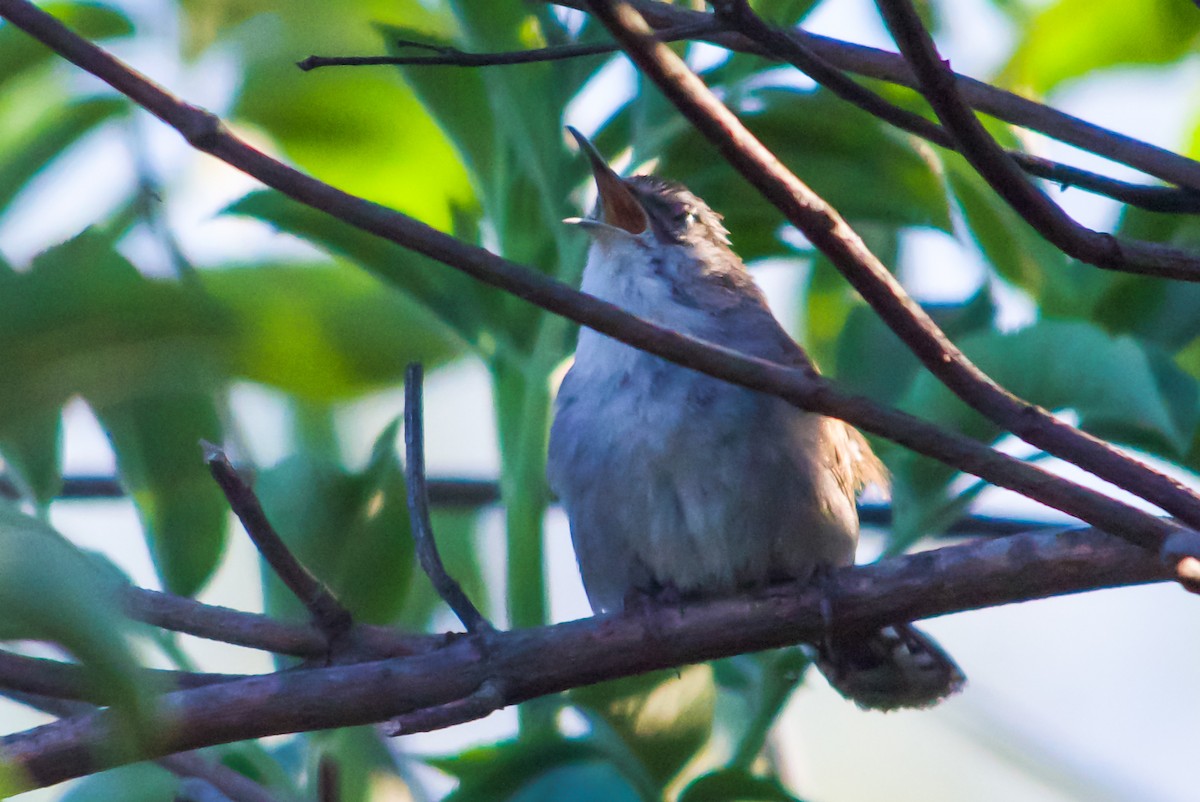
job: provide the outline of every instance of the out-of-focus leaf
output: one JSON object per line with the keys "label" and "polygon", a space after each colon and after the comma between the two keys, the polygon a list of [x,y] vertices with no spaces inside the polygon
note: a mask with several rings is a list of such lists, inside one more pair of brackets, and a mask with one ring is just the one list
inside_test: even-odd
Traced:
{"label": "out-of-focus leaf", "polygon": [[332,253],[345,257],[378,276],[419,303],[433,316],[486,357],[509,345],[500,315],[498,291],[475,282],[453,269],[354,228],[317,211],[272,192],[259,192],[247,196],[226,209],[231,213],[252,216],[291,234],[308,240]]}
{"label": "out-of-focus leaf", "polygon": [[[29,272],[0,274],[0,367],[6,378],[0,385],[0,442],[15,443],[37,435],[51,455],[48,416],[73,395],[83,395],[109,429],[126,486],[132,492],[166,586],[179,593],[193,593],[213,569],[222,545],[227,520],[220,494],[207,475],[195,444],[200,437],[220,441],[220,428],[212,398],[220,384],[227,337],[220,312],[190,286],[144,278],[98,234],[85,233],[38,256]],[[38,484],[49,488],[50,466],[40,466]]]}
{"label": "out-of-focus leaf", "polygon": [[[1030,401],[1051,410],[1075,409],[1084,431],[1175,460],[1190,447],[1197,427],[1197,381],[1180,370],[1161,353],[1126,337],[1112,337],[1089,323],[1044,321],[1012,334],[984,333],[962,339],[960,345],[968,357],[1003,386]],[[895,448],[884,454],[893,475],[894,539],[903,545],[948,522],[947,505],[953,503],[946,493],[955,471],[926,458]],[[990,442],[1000,430],[961,402],[929,374],[919,374],[899,405],[904,409],[975,438]]]}
{"label": "out-of-focus leaf", "polygon": [[799,802],[799,800],[788,792],[775,777],[756,776],[743,769],[733,768],[726,768],[706,774],[696,779],[686,787],[679,797],[679,802]]}
{"label": "out-of-focus leaf", "polygon": [[[864,115],[847,114],[844,103],[824,91],[804,92],[781,88],[769,88],[753,93],[741,115],[744,122],[777,156],[852,223],[867,221],[895,227],[928,226],[951,231],[949,204],[939,164],[928,148]],[[746,260],[787,252],[776,236],[783,223],[782,217],[724,163],[700,135],[691,130],[673,140],[664,153],[659,174],[681,180],[725,216],[739,254]]]}
{"label": "out-of-focus leaf", "polygon": [[1030,18],[1023,38],[1001,75],[1005,82],[1044,93],[1073,78],[1078,78],[1096,70],[1130,64],[1161,64],[1175,61],[1192,51],[1200,25],[1200,17],[1193,5],[1179,0],[1148,0],[1132,5],[1116,0],[1059,0]]}
{"label": "out-of-focus leaf", "polygon": [[229,514],[227,503],[202,460],[198,443],[202,439],[220,443],[222,427],[213,394],[202,389],[208,382],[205,376],[188,377],[181,369],[179,391],[151,397],[141,397],[110,404],[92,405],[113,446],[122,485],[136,506],[151,548],[155,567],[166,589],[180,595],[193,595],[205,584],[219,563],[227,538]]}
{"label": "out-of-focus leaf", "polygon": [[560,765],[542,773],[507,798],[511,802],[557,802],[568,798],[574,802],[642,802],[643,798],[624,776],[610,762],[594,760]]}
{"label": "out-of-focus leaf", "polygon": [[[394,422],[379,436],[365,471],[354,475],[333,464],[315,461],[301,453],[262,473],[255,487],[270,521],[300,561],[328,585],[359,622],[385,624],[396,619],[407,593],[413,564],[413,549],[408,520],[403,472],[394,452],[398,422]],[[295,618],[306,618],[306,610],[264,565],[266,609],[272,614]]]}
{"label": "out-of-focus leaf", "polygon": [[[1170,352],[1176,352],[1200,336],[1200,315],[1195,314],[1200,305],[1200,284],[1118,273],[1112,277],[1111,285],[1097,303],[1093,314],[1095,321],[1113,333],[1134,335],[1145,341],[1157,343]],[[1158,214],[1128,207],[1123,212],[1117,234],[1125,237],[1163,243],[1193,251],[1200,247],[1200,221],[1195,216]]]}
{"label": "out-of-focus leaf", "polygon": [[[374,727],[349,727],[326,733],[311,734],[311,753],[316,759],[327,758],[333,761],[338,767],[336,793],[332,798],[342,802],[370,802],[374,784],[383,774],[399,781],[396,761],[379,729]],[[315,759],[310,768],[310,773],[314,780],[309,787],[315,785],[317,763]],[[316,798],[315,793],[310,793],[311,798]]]}
{"label": "out-of-focus leaf", "polygon": [[[133,25],[125,15],[110,5],[92,2],[55,2],[39,6],[44,10],[52,14],[74,32],[88,39],[100,40],[127,36],[134,32]],[[27,71],[56,58],[50,50],[14,25],[6,24],[0,26],[0,87]]]}
{"label": "out-of-focus leaf", "polygon": [[1043,315],[1068,318],[1087,318],[1096,303],[1113,282],[1113,275],[1069,259],[1040,235],[1022,219],[957,154],[946,154],[947,175],[970,233],[986,259],[1003,279],[1027,292],[1037,301]]}
{"label": "out-of-focus leaf", "polygon": [[124,638],[127,633],[126,622],[116,604],[113,581],[92,560],[50,527],[13,509],[8,503],[0,503],[0,610],[0,640],[48,640],[62,645],[86,667],[88,680],[112,699],[116,707],[136,720],[145,708],[135,678],[137,664]]}
{"label": "out-of-focus leaf", "polygon": [[61,798],[61,802],[162,802],[173,799],[181,781],[165,768],[146,762],[109,770],[88,776],[70,788]]}
{"label": "out-of-focus leaf", "polygon": [[795,689],[802,683],[811,664],[811,660],[802,647],[786,648],[726,658],[713,664],[715,678],[722,688],[736,691],[743,703],[736,716],[722,715],[730,728],[736,745],[730,765],[748,767],[756,760],[779,714]]}
{"label": "out-of-focus leaf", "polygon": [[571,700],[585,715],[605,722],[626,744],[637,757],[658,785],[665,786],[709,739],[713,725],[715,690],[711,666],[695,665],[676,671],[663,671],[601,683],[572,691]]}
{"label": "out-of-focus leaf", "polygon": [[126,102],[122,98],[83,98],[46,111],[34,124],[25,127],[19,140],[8,143],[0,159],[0,213],[4,212],[12,200],[31,178],[65,150],[99,125],[127,108]]}
{"label": "out-of-focus leaf", "polygon": [[[863,394],[882,403],[896,404],[920,369],[920,363],[910,350],[873,310],[860,303],[854,306],[846,320],[837,344],[837,356],[834,375],[851,391]],[[956,341],[966,335],[990,329],[995,316],[995,306],[989,290],[985,287],[963,304],[926,305],[925,310],[951,339]]]}
{"label": "out-of-focus leaf", "polygon": [[769,22],[776,25],[793,26],[799,23],[817,4],[818,0],[752,0],[751,7]]}
{"label": "out-of-focus leaf", "polygon": [[204,271],[198,275],[206,291],[231,322],[230,372],[315,401],[344,399],[399,382],[408,362],[419,361],[431,368],[461,353],[464,347],[443,324],[419,304],[361,270],[345,265],[273,265]]}
{"label": "out-of-focus leaf", "polygon": [[[428,759],[428,763],[460,780],[458,788],[446,798],[446,802],[492,802],[517,798],[529,802],[542,799],[563,799],[563,787],[558,782],[572,773],[559,774],[542,784],[538,782],[557,770],[571,767],[603,765],[607,763],[605,754],[597,745],[587,740],[568,740],[547,738],[530,741],[514,741],[468,750],[456,756]],[[607,793],[616,794],[611,798],[624,801],[644,799],[640,794],[627,795],[633,786],[611,763],[602,773],[592,769],[586,771]],[[550,791],[559,791],[559,796],[544,796]],[[533,795],[527,797],[520,795],[527,791]]]}
{"label": "out-of-focus leaf", "polygon": [[451,205],[466,206],[473,198],[461,160],[415,97],[388,69],[327,68],[305,73],[295,67],[295,61],[316,49],[338,54],[379,52],[379,40],[372,23],[398,23],[413,27],[431,26],[436,30],[445,24],[419,0],[368,3],[351,8],[310,0],[264,4],[251,0],[242,23],[223,38],[225,46],[235,50],[242,59],[244,80],[233,113],[237,120],[262,127],[293,160],[312,174],[344,190],[411,215],[436,228],[449,229]]}

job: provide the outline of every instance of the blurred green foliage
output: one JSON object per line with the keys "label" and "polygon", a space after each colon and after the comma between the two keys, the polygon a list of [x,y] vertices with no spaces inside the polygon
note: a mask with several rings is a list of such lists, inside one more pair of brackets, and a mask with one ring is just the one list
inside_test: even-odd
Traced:
{"label": "blurred green foliage", "polygon": [[[61,408],[74,397],[89,404],[107,435],[164,588],[190,596],[203,588],[222,559],[232,517],[199,458],[198,439],[239,443],[229,391],[245,381],[271,388],[292,406],[289,454],[256,474],[266,512],[298,555],[365,621],[426,629],[447,613],[414,565],[394,423],[381,431],[365,467],[345,465],[332,417],[339,405],[400,384],[405,364],[479,360],[491,375],[501,458],[507,571],[502,594],[490,593],[473,511],[438,510],[434,518],[445,562],[479,605],[502,595],[508,609],[486,611],[520,627],[547,620],[542,520],[549,499],[543,477],[553,373],[572,350],[574,326],[443,266],[363,233],[270,191],[250,191],[222,211],[311,245],[303,257],[270,255],[193,268],[182,259],[168,278],[142,261],[136,240],[169,236],[153,212],[188,192],[188,168],[163,173],[131,162],[127,194],[74,236],[22,264],[0,266],[0,455],[23,498],[0,505],[0,638],[54,641],[73,655],[134,723],[143,706],[128,627],[107,599],[117,573],[57,534],[45,521],[62,479]],[[400,52],[407,40],[480,52],[607,38],[581,16],[518,0],[357,0],[345,3],[187,0],[154,10],[113,1],[47,4],[74,30],[109,44],[173,49],[181,70],[230,64],[238,81],[216,104],[238,129],[317,177],[573,284],[579,279],[585,243],[558,223],[579,210],[588,169],[563,141],[564,114],[612,56],[495,69],[403,68],[296,70],[293,62],[311,53]],[[957,241],[985,267],[971,294],[928,310],[973,360],[1015,393],[1052,410],[1072,410],[1085,430],[1189,469],[1199,469],[1200,287],[1100,271],[1074,263],[1036,236],[961,159],[894,131],[821,90],[799,89],[786,72],[756,57],[735,54],[710,67],[706,77],[784,162],[833,203],[889,266],[904,273],[907,236],[919,228]],[[795,800],[761,752],[770,727],[809,666],[802,650],[790,649],[597,685],[527,707],[518,738],[426,761],[457,781],[454,800]],[[797,337],[848,388],[990,442],[1000,433],[933,381],[820,255],[783,236],[780,219],[654,91],[638,82],[592,122],[601,149],[685,182],[722,212],[744,258],[787,260],[797,269]],[[91,143],[130,137],[145,115],[76,73],[9,25],[0,25],[0,224],[39,202],[36,188]],[[1193,48],[1200,18],[1188,4],[996,0],[1013,27],[1013,50],[994,81],[1041,94],[1122,65],[1172,65]],[[222,762],[289,797],[314,796],[312,776],[322,754],[338,761],[344,802],[371,800],[379,778],[410,784],[412,759],[369,727],[217,749]],[[980,492],[940,464],[880,444],[895,477],[892,551],[945,528]],[[159,767],[135,766],[91,777],[70,790],[67,799],[161,799],[177,782]],[[1200,245],[1196,218],[1120,210],[1121,234],[1193,247]],[[1036,321],[1015,331],[998,327],[999,296],[1015,293],[1032,304]],[[818,4],[812,0],[757,0],[755,7],[773,22],[795,24]],[[282,617],[303,617],[296,601],[264,571],[266,610]],[[564,736],[559,713],[568,708],[583,716],[585,735]],[[1015,133],[996,123],[992,129],[1011,147],[1021,146]],[[937,26],[939,5],[920,3],[925,19]],[[916,109],[910,93],[880,90]]]}

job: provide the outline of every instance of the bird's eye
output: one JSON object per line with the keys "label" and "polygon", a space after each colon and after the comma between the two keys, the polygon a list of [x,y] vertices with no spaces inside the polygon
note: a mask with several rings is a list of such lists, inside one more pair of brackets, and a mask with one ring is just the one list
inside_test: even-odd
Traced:
{"label": "bird's eye", "polygon": [[676,217],[676,222],[682,227],[686,228],[691,226],[695,221],[695,214],[689,210],[682,210]]}

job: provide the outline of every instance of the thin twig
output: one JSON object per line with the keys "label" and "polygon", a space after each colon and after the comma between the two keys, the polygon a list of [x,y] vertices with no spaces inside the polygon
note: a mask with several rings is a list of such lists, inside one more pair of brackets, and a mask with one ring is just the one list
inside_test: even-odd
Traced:
{"label": "thin twig", "polygon": [[[1169,183],[1200,191],[1200,163],[1176,153],[1110,130],[967,76],[957,75],[958,88],[964,100],[976,109],[1006,122],[1031,130],[1136,169]],[[797,28],[787,31],[789,35],[837,68],[860,75],[915,89],[920,85],[903,57],[895,53],[809,33]],[[654,0],[629,0],[654,28],[667,28],[704,21],[712,15]],[[777,58],[739,32],[725,32],[702,38],[710,43],[736,51],[771,58]],[[587,10],[587,0],[543,0],[578,9]]]}
{"label": "thin twig", "polygon": [[[167,630],[189,634],[197,637],[275,653],[307,658],[323,658],[329,655],[328,641],[323,634],[310,626],[283,622],[266,616],[203,603],[187,598],[136,587],[124,587],[120,593],[120,602],[126,614],[133,619]],[[340,660],[371,659],[428,652],[441,646],[445,640],[440,636],[407,633],[391,628],[359,624],[349,635],[349,639],[337,656]]]}
{"label": "thin twig", "polygon": [[1057,248],[1073,258],[1100,268],[1178,279],[1196,269],[1197,257],[1184,251],[1159,244],[1122,238],[1090,229],[1078,223],[1024,176],[1018,164],[998,145],[958,94],[956,76],[941,59],[931,37],[908,0],[877,0],[876,4],[901,51],[917,76],[922,93],[955,143],[955,148],[1014,211]]}
{"label": "thin twig", "polygon": [[1025,496],[1156,551],[1178,527],[1148,513],[914,417],[843,392],[833,382],[809,372],[759,359],[658,326],[556,281],[547,275],[456,239],[418,221],[336,189],[263,154],[229,132],[215,115],[180,101],[97,46],[77,36],[56,19],[25,0],[0,0],[0,15],[66,58],[112,86],[180,132],[193,147],[212,155],[294,199],[356,227],[424,255],[475,278],[638,349],[735,384],[783,398],[797,407],[844,420],[859,428]]}
{"label": "thin twig", "polygon": [[430,518],[425,478],[423,418],[423,371],[419,362],[407,365],[405,377],[405,427],[406,461],[405,468],[407,496],[412,534],[421,566],[441,598],[445,601],[470,633],[493,632],[494,628],[469,599],[457,581],[448,575],[438,552]]}
{"label": "thin twig", "polygon": [[[51,659],[33,657],[0,650],[0,693],[11,690],[40,696],[110,705],[112,698],[104,687],[93,683],[85,666]],[[170,691],[241,679],[246,675],[206,673],[145,669],[143,677],[146,685],[159,692]]]}
{"label": "thin twig", "polygon": [[388,722],[385,728],[388,735],[393,737],[437,730],[480,719],[507,706],[502,683],[488,678],[471,695],[435,707],[416,710],[394,718]]}
{"label": "thin twig", "polygon": [[[957,150],[957,144],[952,136],[938,124],[916,113],[895,104],[850,78],[788,32],[767,24],[755,13],[746,0],[725,0],[712,3],[720,19],[779,59],[788,62],[835,95],[885,122],[947,149]],[[1075,187],[1151,211],[1181,213],[1200,213],[1200,192],[1172,187],[1148,186],[1114,179],[1092,172],[1014,150],[1007,150],[1008,155],[1027,173],[1055,182],[1061,187]]]}
{"label": "thin twig", "polygon": [[317,768],[317,802],[340,802],[341,798],[340,787],[340,767],[337,759],[327,753],[320,755]]}
{"label": "thin twig", "polygon": [[[297,67],[304,71],[333,66],[438,66],[475,67],[505,66],[556,61],[620,52],[620,47],[614,43],[575,43],[509,52],[473,53],[451,47],[409,40],[397,40],[396,46],[426,51],[433,55],[399,56],[366,56],[328,57],[312,55],[297,63]],[[660,41],[671,42],[705,37],[718,32],[723,28],[718,20],[710,19],[658,31],[656,35]]]}
{"label": "thin twig", "polygon": [[[169,694],[159,699],[159,708],[172,724],[148,741],[143,758],[269,735],[372,723],[470,698],[489,678],[502,683],[509,705],[603,680],[813,640],[823,634],[819,589],[788,584],[730,598],[647,609],[643,615],[593,618],[558,625],[496,633],[483,660],[474,638],[459,638],[441,650],[416,657],[325,668],[302,669]],[[1091,589],[1165,580],[1173,574],[1156,556],[1093,530],[1015,536],[948,547],[833,572],[838,590],[838,635],[869,631],[888,624]],[[111,737],[112,714],[99,711],[0,738],[0,758],[33,786],[45,786],[134,759],[129,753],[102,748]]]}
{"label": "thin twig", "polygon": [[[1066,460],[1162,507],[1194,527],[1200,527],[1200,499],[1181,483],[1120,452],[1111,445],[1077,429],[998,386],[956,347],[834,209],[778,161],[771,153],[669,48],[663,47],[646,36],[647,24],[629,4],[590,0],[593,12],[625,47],[631,58],[693,125],[719,149],[723,156],[830,260],[930,372],[961,399],[1003,429],[1057,457]],[[1162,542],[1149,546],[1157,551]]]}
{"label": "thin twig", "polygon": [[352,616],[327,587],[316,578],[291,552],[270,523],[255,493],[236,471],[222,450],[212,443],[201,441],[205,459],[215,480],[261,555],[276,574],[309,611],[315,626],[325,634],[330,645],[343,638],[353,625]]}

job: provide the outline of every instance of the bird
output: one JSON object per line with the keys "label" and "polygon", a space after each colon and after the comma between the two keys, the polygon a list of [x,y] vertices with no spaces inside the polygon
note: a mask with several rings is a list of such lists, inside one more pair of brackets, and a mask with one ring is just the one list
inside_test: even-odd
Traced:
{"label": "bird", "polygon": [[[869,483],[886,484],[887,472],[861,432],[840,420],[804,411],[781,399],[720,380],[637,349],[588,328],[580,328],[574,359],[557,392],[549,440],[547,479],[565,510],[586,595],[595,613],[622,613],[633,600],[710,598],[780,582],[819,582],[832,568],[853,564],[858,538],[857,494]],[[816,371],[815,366],[770,311],[764,295],[732,248],[722,217],[681,183],[650,175],[619,176],[584,135],[567,128],[589,160],[599,199],[589,217],[566,219],[591,238],[580,289],[661,326],[776,363]],[[927,708],[959,690],[966,681],[960,669],[937,643],[910,624],[886,627],[873,635],[825,639],[817,646],[816,664],[837,691],[865,709]]]}

